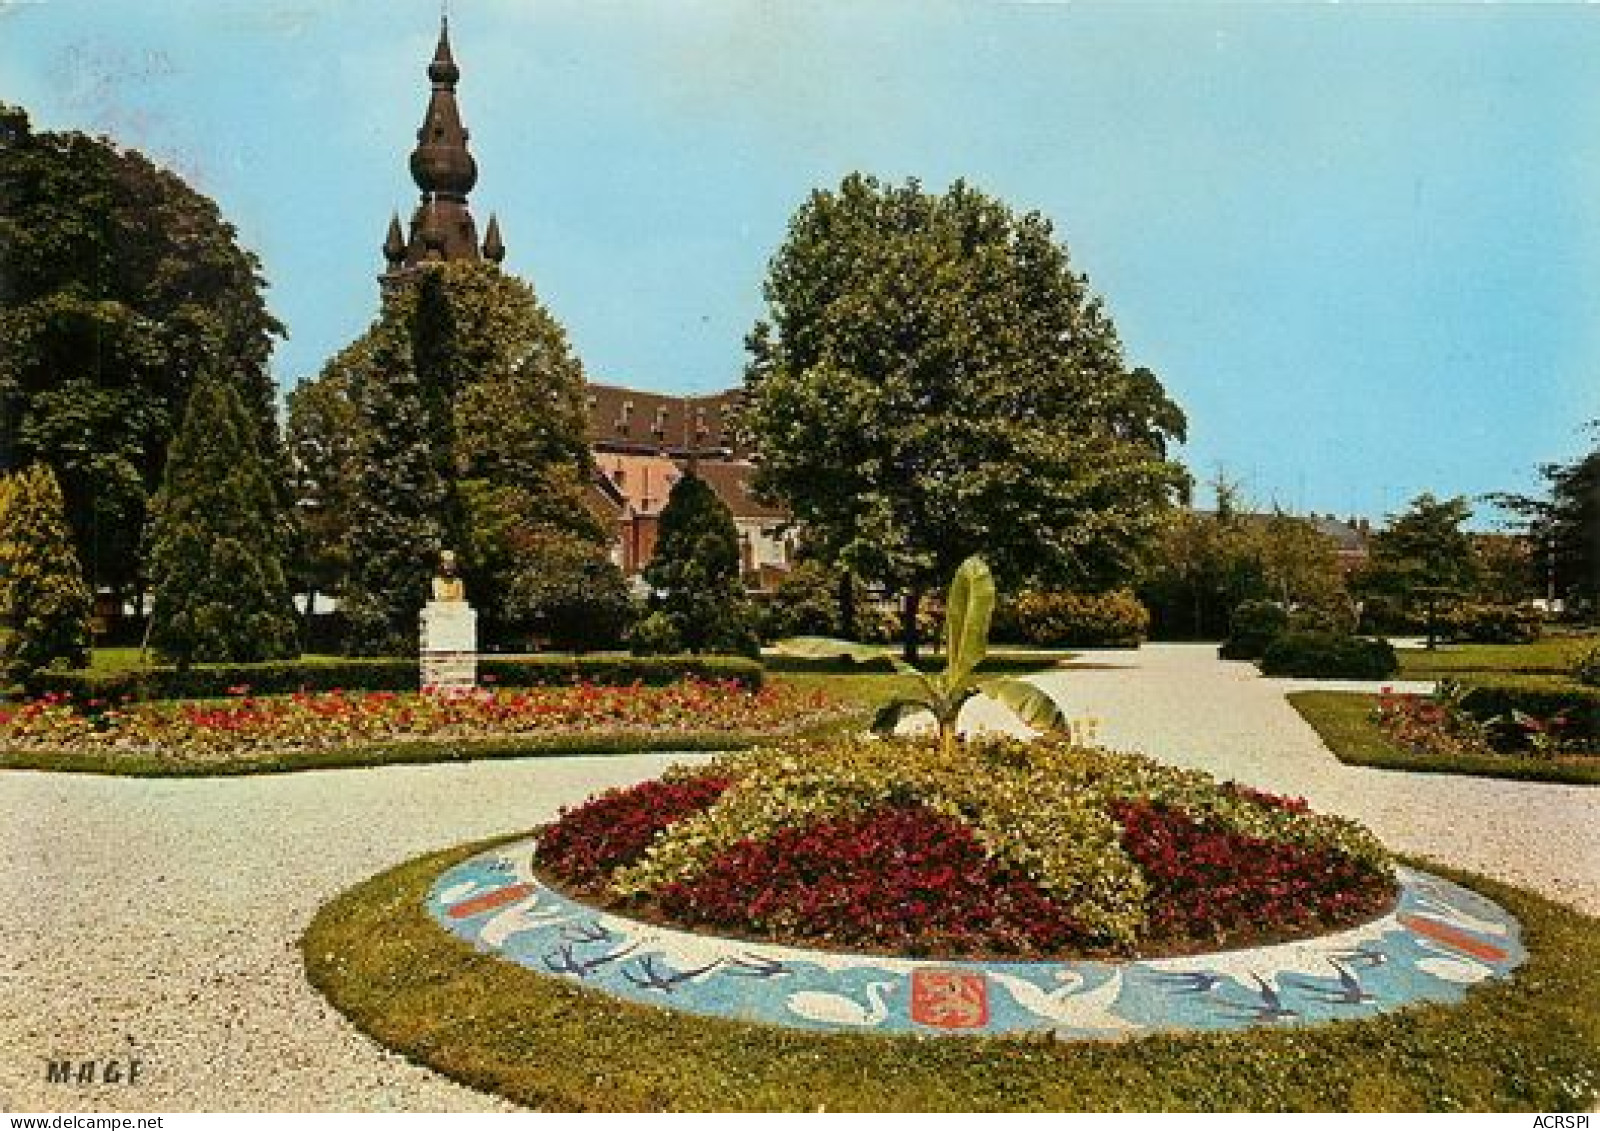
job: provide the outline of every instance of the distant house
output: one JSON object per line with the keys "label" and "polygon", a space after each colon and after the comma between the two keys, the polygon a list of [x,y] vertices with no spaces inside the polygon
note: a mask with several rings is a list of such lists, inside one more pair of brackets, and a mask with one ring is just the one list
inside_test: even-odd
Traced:
{"label": "distant house", "polygon": [[1339,565],[1347,575],[1364,565],[1369,558],[1370,524],[1368,520],[1353,517],[1341,520],[1331,514],[1323,516],[1314,512],[1304,517],[1318,530],[1334,542]]}
{"label": "distant house", "polygon": [[750,488],[755,468],[731,428],[731,415],[739,400],[737,390],[697,396],[679,396],[593,383],[588,386],[589,438],[597,469],[595,492],[596,507],[617,530],[613,556],[626,575],[639,575],[654,553],[660,515],[673,485],[692,467],[731,510],[740,538],[745,578],[753,588],[770,588],[788,569],[794,553],[793,536],[785,529],[791,518],[786,511],[756,501]]}

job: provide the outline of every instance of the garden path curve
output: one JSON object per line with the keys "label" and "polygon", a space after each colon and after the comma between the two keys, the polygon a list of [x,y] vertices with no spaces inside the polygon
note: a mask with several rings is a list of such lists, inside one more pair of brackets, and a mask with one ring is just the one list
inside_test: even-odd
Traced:
{"label": "garden path curve", "polygon": [[[653,755],[390,767],[235,779],[157,780],[0,771],[0,1082],[0,1108],[63,1110],[502,1110],[507,1106],[386,1053],[354,1029],[305,982],[296,942],[317,907],[342,889],[416,854],[529,826],[599,788],[652,776],[672,759]],[[1362,818],[1393,846],[1526,885],[1596,915],[1600,909],[1600,790],[1396,773],[1341,767],[1282,697],[1305,682],[1262,681],[1248,665],[1220,664],[1206,646],[1154,645],[1135,653],[1100,653],[1079,662],[1102,665],[1038,677],[1077,716],[1096,715],[1105,742],[1197,766],[1264,788],[1305,795],[1318,807]],[[45,1083],[46,1058],[124,1058],[133,1053],[145,1062],[139,1085],[80,1089]]]}

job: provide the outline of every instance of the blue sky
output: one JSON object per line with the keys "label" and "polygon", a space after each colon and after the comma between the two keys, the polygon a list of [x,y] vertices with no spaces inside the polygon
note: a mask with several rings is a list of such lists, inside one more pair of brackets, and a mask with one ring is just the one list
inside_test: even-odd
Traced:
{"label": "blue sky", "polygon": [[[481,226],[498,211],[514,271],[531,281],[570,333],[592,379],[670,390],[705,391],[737,382],[766,264],[804,194],[855,169],[940,187],[961,175],[1018,207],[1046,213],[1118,323],[1130,362],[1153,367],[1191,416],[1184,458],[1202,480],[1224,467],[1257,503],[1380,517],[1425,489],[1448,495],[1536,487],[1535,465],[1582,451],[1581,424],[1600,413],[1600,7],[1574,4],[1144,4],[888,0],[453,0],[452,37],[464,74],[459,95],[482,175],[472,201]],[[274,364],[285,386],[310,373],[371,320],[387,216],[415,204],[406,161],[428,94],[423,71],[437,33],[438,0],[0,0],[0,97],[26,106],[39,127],[103,131],[181,171],[219,203],[266,265],[272,308],[292,331]]]}

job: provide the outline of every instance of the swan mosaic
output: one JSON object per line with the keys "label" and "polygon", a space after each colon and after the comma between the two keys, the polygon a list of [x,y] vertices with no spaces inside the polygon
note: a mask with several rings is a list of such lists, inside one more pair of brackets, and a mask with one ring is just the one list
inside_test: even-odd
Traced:
{"label": "swan mosaic", "polygon": [[1368,1015],[1419,1001],[1457,1002],[1475,984],[1506,976],[1526,959],[1517,922],[1491,901],[1438,877],[1401,868],[1402,895],[1394,912],[1365,925],[1328,936],[1270,947],[1114,964],[1099,962],[944,961],[826,952],[700,934],[632,921],[576,902],[540,883],[531,867],[531,841],[467,860],[438,877],[427,902],[430,914],[446,929],[475,946],[549,976],[568,978],[601,993],[700,1014],[820,1030],[935,1033],[1047,1031],[1065,1039],[1120,1039],[1157,1031],[1230,1029],[1301,1024]]}

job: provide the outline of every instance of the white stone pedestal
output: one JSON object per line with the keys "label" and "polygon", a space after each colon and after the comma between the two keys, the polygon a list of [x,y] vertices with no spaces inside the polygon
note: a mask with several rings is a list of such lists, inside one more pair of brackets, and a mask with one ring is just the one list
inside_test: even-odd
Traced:
{"label": "white stone pedestal", "polygon": [[422,610],[420,616],[420,683],[423,690],[444,691],[472,690],[477,684],[477,648],[476,611],[464,601],[431,601]]}

